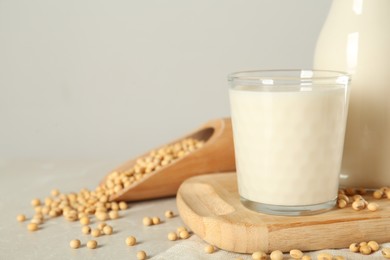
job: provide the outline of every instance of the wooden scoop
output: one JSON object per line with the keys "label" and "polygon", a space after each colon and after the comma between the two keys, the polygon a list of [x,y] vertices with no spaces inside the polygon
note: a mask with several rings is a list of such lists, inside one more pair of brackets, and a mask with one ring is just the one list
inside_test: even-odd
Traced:
{"label": "wooden scoop", "polygon": [[[122,190],[117,194],[111,195],[110,200],[121,201],[133,201],[151,199],[171,196],[175,195],[181,183],[188,178],[197,175],[219,172],[228,172],[235,171],[235,162],[231,120],[228,118],[210,121],[194,132],[180,139],[173,141],[171,144],[178,142],[186,138],[193,138],[204,141],[204,145],[185,156],[176,160],[154,172],[146,174],[139,180]],[[135,165],[137,158],[127,161],[113,171],[123,172],[130,169]],[[147,153],[139,157],[144,157],[150,153]],[[105,182],[105,178],[101,183],[102,186]]]}

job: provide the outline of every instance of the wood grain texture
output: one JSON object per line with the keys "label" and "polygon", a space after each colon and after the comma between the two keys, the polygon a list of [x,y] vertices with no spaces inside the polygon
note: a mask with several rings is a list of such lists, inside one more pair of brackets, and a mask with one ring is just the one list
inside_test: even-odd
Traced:
{"label": "wood grain texture", "polygon": [[[134,201],[158,198],[171,196],[175,196],[180,185],[183,181],[190,177],[203,174],[219,172],[229,172],[235,170],[235,160],[231,121],[230,118],[224,118],[213,120],[208,122],[192,133],[181,138],[173,141],[169,144],[173,144],[187,138],[193,138],[205,141],[204,145],[200,148],[158,170],[148,174],[145,174],[143,178],[131,185],[114,196],[110,196],[110,200],[123,201]],[[113,170],[120,172],[125,171],[133,167],[137,159],[146,156],[149,152],[139,157],[130,160]],[[106,181],[103,178],[101,185]]]}
{"label": "wood grain texture", "polygon": [[[390,241],[390,201],[386,199],[374,201],[380,205],[379,211],[371,212],[366,209],[359,211],[355,211],[350,207],[342,209],[335,208],[322,214],[307,216],[274,216],[254,212],[244,207],[240,202],[238,193],[235,173],[221,173],[210,175],[197,176],[187,180],[180,186],[177,196],[177,204],[180,215],[188,227],[196,234],[209,243],[224,250],[242,253],[252,253],[258,250],[269,252],[279,249],[285,252],[295,248],[305,251],[335,248],[348,248],[351,243],[365,241],[374,240],[381,243]],[[370,201],[374,200],[369,195],[366,199]]]}

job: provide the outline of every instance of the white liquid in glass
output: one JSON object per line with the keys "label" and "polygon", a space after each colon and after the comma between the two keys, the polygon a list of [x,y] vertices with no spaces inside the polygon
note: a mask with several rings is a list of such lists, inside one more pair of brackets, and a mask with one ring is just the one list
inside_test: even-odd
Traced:
{"label": "white liquid in glass", "polygon": [[283,92],[267,92],[251,90],[246,87],[238,87],[229,90],[233,127],[239,194],[246,199],[256,202],[275,205],[310,205],[333,201],[337,195],[339,170],[340,171],[346,119],[346,94],[345,89],[336,87],[317,91]]}

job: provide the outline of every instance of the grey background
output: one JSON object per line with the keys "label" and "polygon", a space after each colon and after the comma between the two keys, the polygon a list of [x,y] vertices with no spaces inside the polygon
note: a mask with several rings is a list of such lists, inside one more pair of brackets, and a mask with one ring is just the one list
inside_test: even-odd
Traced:
{"label": "grey background", "polygon": [[330,6],[330,0],[275,0],[271,1],[259,0],[236,1],[232,0],[202,0],[192,1],[170,0],[149,0],[145,1],[119,0],[110,1],[92,0],[71,0],[63,1],[41,0],[0,0],[0,158],[11,158],[114,159],[119,161],[136,156],[188,133],[210,119],[229,116],[226,76],[229,72],[246,69],[299,68],[310,68],[316,40]]}

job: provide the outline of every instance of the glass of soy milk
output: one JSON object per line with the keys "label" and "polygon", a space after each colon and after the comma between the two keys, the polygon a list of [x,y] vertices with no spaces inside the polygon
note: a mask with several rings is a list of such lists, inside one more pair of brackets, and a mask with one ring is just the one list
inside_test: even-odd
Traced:
{"label": "glass of soy milk", "polygon": [[269,214],[284,215],[306,215],[318,213],[334,207],[337,198],[339,177],[343,147],[348,106],[350,76],[342,72],[314,70],[265,70],[261,71],[245,71],[233,73],[228,76],[230,87],[229,91],[237,172],[238,188],[242,204],[252,210]]}

